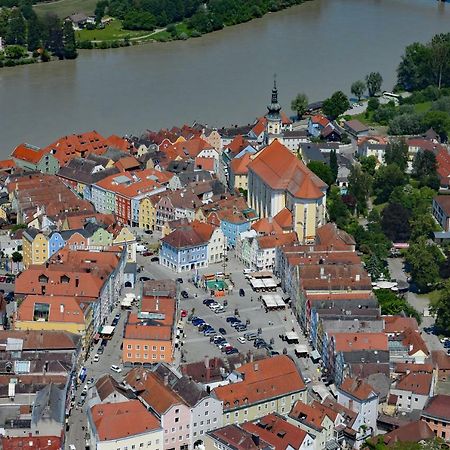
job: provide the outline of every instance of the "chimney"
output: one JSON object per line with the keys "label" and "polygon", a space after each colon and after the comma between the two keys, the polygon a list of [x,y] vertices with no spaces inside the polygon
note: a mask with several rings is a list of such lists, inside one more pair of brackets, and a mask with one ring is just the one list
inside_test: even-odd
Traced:
{"label": "chimney", "polygon": [[63,313],[64,313],[64,304],[60,304],[60,312]]}
{"label": "chimney", "polygon": [[259,447],[260,441],[259,435],[252,433],[252,439],[255,445]]}
{"label": "chimney", "polygon": [[208,369],[209,369],[209,357],[206,355],[205,354],[204,360],[205,368]]}
{"label": "chimney", "polygon": [[254,370],[256,373],[259,369],[259,367],[258,363],[254,363]]}
{"label": "chimney", "polygon": [[249,354],[249,362],[252,363],[253,363],[254,357],[253,353],[250,349]]}
{"label": "chimney", "polygon": [[355,281],[358,282],[360,281],[360,274],[356,274]]}
{"label": "chimney", "polygon": [[164,377],[164,385],[167,386],[169,381],[169,376],[167,373]]}

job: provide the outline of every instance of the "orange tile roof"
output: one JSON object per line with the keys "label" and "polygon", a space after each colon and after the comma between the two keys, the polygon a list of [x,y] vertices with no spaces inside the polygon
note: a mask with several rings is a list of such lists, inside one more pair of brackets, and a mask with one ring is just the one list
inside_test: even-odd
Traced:
{"label": "orange tile roof", "polygon": [[410,372],[396,382],[395,389],[409,391],[415,394],[420,395],[429,395],[431,388],[433,379],[433,375],[425,373]]}
{"label": "orange tile roof", "polygon": [[431,417],[449,422],[450,422],[450,395],[441,394],[430,398],[427,403],[422,413],[425,417]]}
{"label": "orange tile roof", "polygon": [[324,128],[329,125],[330,121],[324,116],[320,114],[318,114],[311,117],[311,122],[319,124]]}
{"label": "orange tile roof", "polygon": [[335,343],[335,352],[347,352],[361,350],[371,350],[388,351],[388,337],[383,333],[332,333]]}
{"label": "orange tile roof", "polygon": [[90,412],[95,426],[96,432],[100,441],[111,441],[126,438],[135,435],[142,434],[157,430],[161,428],[160,421],[144,407],[139,400],[132,400],[124,402],[100,404],[93,406]]}
{"label": "orange tile roof", "polygon": [[196,157],[195,160],[195,167],[202,170],[206,170],[210,172],[214,172],[215,170],[216,161],[214,158],[206,157]]}
{"label": "orange tile roof", "polygon": [[274,397],[278,397],[292,393],[302,391],[306,389],[303,379],[299,373],[295,364],[288,356],[282,355],[274,356],[274,357],[243,365],[236,371],[242,374],[243,381],[233,383],[215,388],[213,392],[216,397],[224,402],[224,411],[267,400]]}
{"label": "orange tile roof", "polygon": [[114,165],[117,168],[122,172],[128,171],[131,170],[137,170],[140,168],[140,164],[137,160],[137,159],[130,155],[122,158],[117,161]]}
{"label": "orange tile roof", "polygon": [[258,244],[260,249],[265,249],[276,248],[286,244],[291,244],[295,242],[298,242],[298,238],[295,232],[289,233],[284,233],[273,235],[266,236],[262,236],[257,238]]}
{"label": "orange tile roof", "polygon": [[0,160],[0,170],[11,169],[16,167],[16,166],[15,162],[11,159]]}
{"label": "orange tile roof", "polygon": [[344,379],[339,389],[345,393],[348,394],[361,401],[364,401],[369,399],[376,395],[376,394],[373,388],[362,380],[348,377],[349,378]]}
{"label": "orange tile roof", "polygon": [[153,192],[153,191],[161,188],[163,184],[167,182],[167,179],[170,179],[167,173],[158,171],[154,169],[147,169],[142,171],[128,172],[111,175],[96,183],[96,185],[104,189],[128,198],[133,198],[139,195]]}
{"label": "orange tile roof", "polygon": [[402,344],[409,348],[409,355],[413,355],[421,350],[426,355],[430,355],[426,344],[421,335],[419,331],[408,328],[402,333],[403,337]]}
{"label": "orange tile roof", "polygon": [[389,334],[392,333],[399,333],[403,332],[407,328],[415,330],[418,330],[418,325],[416,319],[411,317],[395,316],[382,316],[385,325],[384,332]]}
{"label": "orange tile roof", "polygon": [[252,130],[255,135],[258,136],[265,131],[267,122],[267,119],[264,117],[260,117],[262,118],[259,118],[254,126],[253,126]]}
{"label": "orange tile roof", "polygon": [[125,380],[133,389],[137,391],[139,396],[159,415],[163,415],[169,408],[175,405],[181,405],[185,404],[184,400],[172,390],[169,386],[165,386],[157,374],[148,370],[141,368],[134,368],[125,376]]}
{"label": "orange tile roof", "polygon": [[14,158],[35,164],[38,164],[41,159],[46,152],[42,149],[35,147],[25,143],[22,143],[15,148],[11,155],[13,159]]}
{"label": "orange tile roof", "polygon": [[262,439],[259,439],[251,433],[234,424],[231,424],[215,430],[208,432],[212,439],[217,440],[227,448],[230,448],[234,450],[271,450],[269,443]]}
{"label": "orange tile roof", "polygon": [[289,209],[285,208],[284,208],[278,212],[274,217],[273,219],[283,230],[292,229],[293,225],[293,217],[292,213]]}
{"label": "orange tile roof", "polygon": [[394,366],[394,372],[397,373],[422,372],[425,373],[432,373],[433,371],[433,365],[431,364],[422,364],[406,362],[407,363],[396,363]]}
{"label": "orange tile roof", "polygon": [[282,233],[282,229],[276,221],[271,218],[262,218],[252,223],[251,228],[252,229],[256,231],[257,233],[267,235],[274,233],[279,234],[277,233]]}
{"label": "orange tile roof", "polygon": [[248,166],[251,161],[251,157],[250,153],[246,153],[240,158],[236,158],[232,159],[230,164],[231,170],[235,175],[246,175],[248,172]]}
{"label": "orange tile roof", "polygon": [[247,139],[246,139],[241,135],[237,135],[225,148],[229,150],[232,154],[232,155],[236,155],[242,150],[248,146],[251,145]]}
{"label": "orange tile roof", "polygon": [[123,151],[128,151],[131,149],[132,145],[128,140],[119,136],[115,135],[112,135],[105,139],[106,143],[109,147]]}
{"label": "orange tile roof", "polygon": [[288,125],[292,124],[292,122],[291,120],[284,111],[281,111],[280,115],[282,120],[282,124],[284,125]]}
{"label": "orange tile roof", "polygon": [[22,450],[26,449],[33,450],[60,450],[62,445],[61,437],[57,436],[23,436],[19,437],[2,437],[0,441],[0,447],[4,450]]}
{"label": "orange tile roof", "polygon": [[288,149],[277,140],[274,140],[271,144],[261,151],[248,165],[248,169],[254,173],[273,189],[280,190],[287,190],[293,197],[308,199],[317,199],[323,197],[327,185],[309,169]]}
{"label": "orange tile roof", "polygon": [[323,246],[329,247],[335,251],[342,250],[349,250],[355,245],[355,241],[353,237],[345,231],[341,230],[337,227],[335,223],[328,223],[318,228],[316,235],[316,239],[317,243]]}
{"label": "orange tile roof", "polygon": [[38,295],[27,295],[17,309],[17,321],[34,321],[35,304],[49,304],[49,313],[48,322],[63,323],[72,323],[83,324],[85,323],[83,311],[75,297],[50,296]]}
{"label": "orange tile roof", "polygon": [[178,142],[166,148],[160,150],[165,153],[174,154],[183,159],[188,157],[193,158],[197,157],[203,150],[210,149],[214,148],[207,142],[200,137],[196,137],[189,140]]}
{"label": "orange tile roof", "polygon": [[316,429],[320,432],[323,428],[323,422],[326,416],[333,422],[335,422],[337,417],[338,413],[330,408],[314,400],[311,404],[306,404],[298,400],[293,406],[288,416],[296,420],[299,420],[309,426]]}
{"label": "orange tile roof", "polygon": [[277,450],[285,450],[288,448],[299,449],[303,443],[308,434],[303,430],[293,425],[277,414],[270,414],[263,417],[256,422],[246,422],[240,426],[247,431],[256,435],[263,439],[270,444]]}

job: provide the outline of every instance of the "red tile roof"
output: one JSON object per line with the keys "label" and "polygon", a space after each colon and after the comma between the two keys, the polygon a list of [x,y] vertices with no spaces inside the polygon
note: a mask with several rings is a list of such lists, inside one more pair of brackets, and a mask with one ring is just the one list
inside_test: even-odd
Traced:
{"label": "red tile roof", "polygon": [[[396,429],[381,436],[381,441],[389,447],[393,446],[397,443],[416,442],[420,442],[425,440],[434,439],[435,436],[429,425],[422,421],[416,421],[403,425]],[[376,440],[376,438],[373,438],[372,441]]]}
{"label": "red tile roof", "polygon": [[212,149],[214,148],[211,145],[200,137],[193,137],[195,138],[185,141],[177,142],[166,148],[160,148],[161,151],[168,154],[173,154],[183,159],[188,158],[194,158],[198,156],[203,150]]}
{"label": "red tile roof", "polygon": [[225,444],[226,448],[231,448],[234,450],[268,450],[272,448],[269,443],[255,435],[233,424],[211,431],[208,433],[213,439],[218,441],[222,444]]}
{"label": "red tile roof", "polygon": [[0,170],[5,170],[15,168],[16,166],[15,162],[11,159],[0,160]]}
{"label": "red tile roof", "polygon": [[413,355],[421,351],[428,356],[429,352],[425,342],[419,332],[419,331],[408,328],[407,327],[402,334],[403,337],[402,342],[405,346],[409,348],[409,355]]}
{"label": "red tile roof", "polygon": [[282,233],[274,235],[265,236],[261,236],[257,238],[258,244],[260,249],[270,249],[279,247],[283,245],[290,244],[298,242],[298,238],[295,232],[289,233]]}
{"label": "red tile roof", "polygon": [[278,224],[276,221],[271,218],[262,218],[252,223],[251,228],[260,234],[267,235],[274,233],[279,234],[277,233],[282,233],[282,229]]}
{"label": "red tile roof", "polygon": [[254,422],[246,422],[241,425],[242,428],[251,433],[258,436],[273,446],[277,450],[285,450],[288,448],[299,449],[308,435],[305,431],[293,425],[277,414],[270,414]]}
{"label": "red tile roof", "polygon": [[293,227],[293,217],[292,213],[289,209],[285,208],[283,208],[275,215],[273,219],[281,228],[285,230],[292,229]]}
{"label": "red tile roof", "polygon": [[17,330],[0,330],[0,343],[6,346],[7,338],[22,339],[23,341],[23,350],[58,350],[77,349],[77,336],[67,332],[61,331],[47,331],[29,330],[25,331]]}
{"label": "red tile roof", "polygon": [[205,170],[211,172],[215,172],[216,166],[215,168],[216,162],[215,158],[208,157],[196,157],[195,160],[195,167],[196,169]]}
{"label": "red tile roof", "polygon": [[248,172],[248,166],[251,161],[251,157],[250,153],[246,153],[240,158],[233,158],[230,164],[231,171],[232,171],[234,175],[246,175]]}
{"label": "red tile roof", "polygon": [[427,403],[422,413],[422,416],[431,417],[431,418],[443,420],[450,423],[450,395],[445,395],[441,394],[430,398]]}
{"label": "red tile roof", "polygon": [[333,333],[333,338],[335,342],[335,351],[337,352],[341,351],[346,352],[361,350],[369,350],[388,351],[388,337],[383,333],[360,333]]}
{"label": "red tile roof", "polygon": [[131,400],[126,402],[100,404],[96,405],[91,409],[91,413],[95,427],[96,432],[100,441],[109,441],[126,438],[135,435],[143,434],[160,429],[161,427],[159,420],[145,408],[139,400]]}
{"label": "red tile roof", "polygon": [[320,124],[324,129],[330,122],[325,116],[318,114],[311,117],[311,121],[315,124]]}
{"label": "red tile roof", "polygon": [[43,150],[25,143],[24,143],[17,146],[11,154],[12,158],[14,158],[28,162],[34,164],[38,164],[39,162],[46,152]]}
{"label": "red tile roof", "polygon": [[224,411],[267,400],[274,397],[278,397],[292,393],[302,391],[306,389],[304,382],[296,367],[295,363],[287,356],[283,355],[279,355],[256,362],[245,364],[236,371],[243,375],[243,381],[233,383],[215,388],[213,392],[216,397],[224,402]]}
{"label": "red tile roof", "polygon": [[383,316],[384,324],[385,322],[384,332],[389,334],[394,333],[399,333],[403,332],[407,328],[415,330],[418,330],[418,326],[417,322],[415,318],[399,316]]}
{"label": "red tile roof", "polygon": [[289,412],[289,417],[302,422],[311,427],[316,429],[320,432],[323,428],[322,424],[326,416],[333,422],[335,422],[337,417],[338,413],[330,408],[314,400],[311,404],[306,404],[300,401],[297,401],[292,408],[290,414]]}
{"label": "red tile roof", "polygon": [[117,168],[122,172],[133,170],[139,170],[140,166],[139,160],[138,162],[137,159],[130,155],[122,158],[117,161],[114,165]]}
{"label": "red tile roof", "polygon": [[266,128],[267,120],[265,117],[262,117],[258,119],[256,123],[253,127],[252,129],[253,133],[257,136],[259,136],[264,132]]}
{"label": "red tile roof", "polygon": [[433,199],[441,208],[447,216],[450,216],[450,195],[438,195],[433,198]]}
{"label": "red tile roof", "polygon": [[409,391],[414,394],[421,395],[429,395],[432,386],[433,376],[434,375],[423,373],[412,372],[407,374],[403,377],[398,380],[396,384],[395,389],[400,390]]}
{"label": "red tile roof", "polygon": [[132,148],[132,144],[126,139],[116,135],[112,135],[105,139],[106,143],[109,147],[123,151],[128,151]]}
{"label": "red tile roof", "polygon": [[36,295],[27,295],[17,309],[17,321],[34,321],[34,315],[36,304],[45,304],[49,305],[49,313],[48,322],[55,323],[69,323],[84,324],[85,322],[83,310],[75,297],[50,296]]}
{"label": "red tile roof", "polygon": [[248,169],[254,173],[273,189],[280,190],[287,190],[293,197],[308,199],[317,199],[323,197],[327,185],[309,169],[288,149],[277,140],[274,140],[271,144],[261,151],[248,165]]}
{"label": "red tile roof", "polygon": [[339,388],[343,392],[350,395],[359,400],[362,401],[368,400],[376,395],[374,390],[371,386],[360,379],[350,378],[351,377],[344,379],[344,380]]}
{"label": "red tile roof", "polygon": [[21,437],[5,437],[1,438],[1,448],[4,450],[22,450],[27,449],[34,450],[32,449],[41,450],[60,450],[62,445],[61,437],[55,436],[25,436]]}

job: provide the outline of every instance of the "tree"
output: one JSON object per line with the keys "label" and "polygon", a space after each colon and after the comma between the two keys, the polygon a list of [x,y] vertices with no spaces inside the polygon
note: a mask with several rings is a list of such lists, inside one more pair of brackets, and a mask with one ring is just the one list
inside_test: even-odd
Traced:
{"label": "tree", "polygon": [[64,22],[63,29],[64,58],[69,59],[75,59],[78,55],[76,47],[75,35],[73,27],[71,22],[67,20]]}
{"label": "tree", "polygon": [[23,257],[21,253],[16,251],[11,254],[13,262],[21,262],[23,259]]}
{"label": "tree", "polygon": [[338,164],[336,151],[335,149],[331,149],[330,156],[330,168],[333,175],[333,184],[336,180],[338,175]]}
{"label": "tree", "polygon": [[381,289],[374,291],[380,306],[381,310],[381,314],[386,315],[398,315],[404,312],[407,316],[416,318],[416,319],[420,325],[421,319],[420,314],[403,298],[397,295],[389,289]]}
{"label": "tree", "polygon": [[371,190],[371,185],[372,181],[371,177],[362,171],[360,165],[355,165],[350,169],[350,173],[348,179],[348,189],[349,193],[353,195],[356,199],[356,210],[358,214],[364,213],[367,208],[367,200]]}
{"label": "tree", "polygon": [[367,103],[367,111],[375,111],[380,107],[380,103],[379,99],[374,97],[370,97]]}
{"label": "tree", "polygon": [[408,114],[403,114],[396,116],[390,121],[389,126],[388,133],[394,135],[404,135],[411,134],[409,135],[418,134],[424,132],[426,129],[422,120],[422,115],[417,113],[412,113]]}
{"label": "tree", "polygon": [[310,161],[307,166],[307,167],[313,172],[323,181],[329,186],[333,185],[334,179],[333,174],[330,167],[324,163],[319,161]]}
{"label": "tree", "polygon": [[430,49],[421,43],[415,43],[406,47],[405,52],[399,65],[397,71],[397,79],[399,86],[406,90],[413,90],[422,89],[429,85],[431,81],[430,79],[429,66],[431,55]]}
{"label": "tree", "polygon": [[351,88],[351,93],[356,96],[356,98],[360,101],[366,89],[366,85],[364,82],[364,81],[359,80],[352,83]]}
{"label": "tree", "polygon": [[17,45],[8,45],[5,50],[5,54],[6,58],[13,59],[18,59],[23,58],[26,54],[26,50],[24,47]]}
{"label": "tree", "polygon": [[360,161],[361,167],[363,171],[371,176],[374,176],[376,169],[377,163],[377,159],[374,155],[370,155],[372,156],[364,157],[364,156],[360,158]]}
{"label": "tree", "polygon": [[436,83],[439,89],[441,88],[443,74],[450,66],[450,33],[445,34],[441,33],[434,36],[429,44],[431,60],[431,66]]}
{"label": "tree", "polygon": [[443,262],[444,258],[441,252],[435,244],[429,243],[423,236],[416,241],[411,243],[406,253],[406,261],[411,269],[411,276],[419,291],[423,292],[427,292],[431,290],[439,280],[439,265]]}
{"label": "tree", "polygon": [[308,98],[305,93],[300,93],[292,100],[291,105],[291,110],[297,113],[297,118],[301,118],[304,113],[306,112],[308,104]]}
{"label": "tree", "polygon": [[442,332],[448,336],[450,336],[450,280],[447,280],[444,285],[444,288],[442,289],[438,298],[431,306],[432,311],[436,316],[436,325]]}
{"label": "tree", "polygon": [[46,48],[60,59],[64,58],[64,49],[63,36],[62,25],[60,19],[54,14],[47,14],[44,19],[44,43]]}
{"label": "tree", "polygon": [[338,187],[332,187],[327,198],[327,210],[330,221],[336,223],[338,228],[345,229],[350,219],[350,212],[346,205],[343,201]]}
{"label": "tree", "polygon": [[384,158],[385,164],[395,164],[403,171],[407,170],[408,156],[408,145],[404,139],[399,139],[401,140],[393,141],[387,145]]}
{"label": "tree", "polygon": [[33,14],[28,21],[27,47],[29,51],[34,51],[41,47],[41,27],[38,19],[36,14]]}
{"label": "tree", "polygon": [[395,164],[391,164],[389,165],[380,167],[376,173],[374,178],[373,185],[374,194],[376,195],[376,203],[380,204],[386,202],[389,198],[395,187],[405,185],[407,181],[407,177],[401,169]]}
{"label": "tree", "polygon": [[450,133],[450,116],[448,112],[442,111],[427,111],[424,115],[422,120],[425,128],[433,128],[434,130],[439,136],[442,141],[447,141],[448,136]]}
{"label": "tree", "polygon": [[14,7],[10,14],[7,32],[5,38],[6,43],[9,45],[22,45],[26,44],[26,23],[20,9]]}
{"label": "tree", "polygon": [[410,239],[411,232],[409,220],[411,215],[410,211],[399,204],[389,203],[383,210],[381,216],[382,217],[381,224],[383,231],[390,240],[394,242],[406,242]]}
{"label": "tree", "polygon": [[349,101],[346,95],[341,91],[336,91],[330,98],[326,99],[323,103],[322,110],[324,114],[332,119],[335,119],[349,109],[350,105]]}
{"label": "tree", "polygon": [[383,79],[380,73],[378,72],[371,72],[370,74],[366,76],[366,83],[369,96],[370,97],[374,97],[380,90],[382,85]]}
{"label": "tree", "polygon": [[437,163],[436,158],[433,152],[425,150],[426,151],[419,151],[416,155],[413,161],[413,165],[412,172],[413,177],[419,180],[421,186],[428,186],[434,189],[439,189],[440,182],[437,173]]}
{"label": "tree", "polygon": [[424,213],[414,214],[409,220],[411,232],[410,239],[412,241],[416,241],[422,238],[428,239],[432,237],[432,233],[437,229],[437,224],[436,222],[429,212]]}

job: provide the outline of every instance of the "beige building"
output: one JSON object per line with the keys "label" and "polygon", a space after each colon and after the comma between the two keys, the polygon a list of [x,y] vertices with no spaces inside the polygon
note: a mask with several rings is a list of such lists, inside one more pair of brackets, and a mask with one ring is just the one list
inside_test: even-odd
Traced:
{"label": "beige building", "polygon": [[299,400],[306,402],[307,393],[305,384],[293,361],[287,355],[280,355],[243,365],[231,373],[226,380],[228,384],[220,386],[214,389],[212,395],[223,402],[223,424],[237,424],[257,419],[274,412],[284,415],[290,411],[295,402]]}
{"label": "beige building", "polygon": [[260,217],[273,217],[285,209],[292,213],[292,228],[297,234],[300,242],[309,242],[314,240],[318,228],[325,224],[326,206],[326,191],[328,186],[283,145],[279,141],[275,140],[260,153],[248,164],[248,201],[251,208],[255,209]]}

